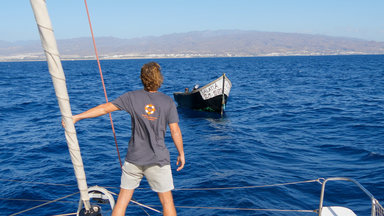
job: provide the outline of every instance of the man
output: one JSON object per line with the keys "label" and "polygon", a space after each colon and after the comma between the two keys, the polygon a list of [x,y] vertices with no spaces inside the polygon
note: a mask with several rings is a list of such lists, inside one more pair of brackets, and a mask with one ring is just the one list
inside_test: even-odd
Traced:
{"label": "man", "polygon": [[80,114],[73,116],[74,123],[82,119],[91,118],[101,116],[114,111],[121,110],[128,112],[131,116],[132,133],[127,153],[124,164],[122,168],[121,187],[118,199],[112,213],[112,216],[120,216],[125,215],[126,208],[132,197],[134,189],[138,187],[143,176],[145,176],[153,191],[157,192],[163,208],[163,215],[170,216],[176,215],[176,212],[171,191],[174,187],[170,165],[170,156],[164,142],[165,133],[168,125],[170,130],[173,141],[179,153],[176,164],[178,165],[177,172],[184,168],[185,163],[182,136],[178,123],[179,119],[174,101],[168,96],[158,91],[163,81],[160,67],[156,62],[151,62],[144,65],[141,69],[141,73],[140,77],[145,89],[128,92],[122,95],[114,101],[102,104]]}

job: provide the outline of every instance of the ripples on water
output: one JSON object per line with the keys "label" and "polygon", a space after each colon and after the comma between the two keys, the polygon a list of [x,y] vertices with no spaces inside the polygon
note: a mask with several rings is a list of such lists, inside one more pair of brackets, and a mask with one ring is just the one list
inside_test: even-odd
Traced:
{"label": "ripples on water", "polygon": [[[325,56],[319,57],[220,58],[194,59],[166,59],[156,60],[162,65],[165,81],[161,90],[171,96],[173,92],[198,84],[203,85],[224,73],[231,79],[233,86],[224,116],[179,108],[180,124],[183,134],[187,164],[182,172],[174,172],[175,186],[181,188],[235,187],[273,184],[339,176],[354,178],[364,186],[379,200],[383,200],[384,158],[383,142],[384,138],[384,56]],[[0,66],[1,78],[0,129],[1,153],[0,178],[34,182],[76,185],[74,174],[60,122],[60,115],[47,67],[46,62],[2,62]],[[267,209],[318,209],[321,185],[317,183],[307,183],[288,186],[214,191],[174,191],[175,203],[179,206],[204,206]],[[112,186],[111,191],[117,192],[120,179],[119,164],[108,117],[80,121],[76,126],[89,185]],[[78,113],[105,101],[95,61],[63,61],[73,113]],[[76,192],[76,186],[60,186],[1,181],[0,215],[8,215],[37,205],[42,202],[9,200],[3,198],[43,200],[52,200]],[[150,60],[111,60],[102,62],[104,76],[110,100],[129,90],[140,88],[139,71],[141,66]],[[329,190],[326,194],[327,205],[347,205],[360,215],[369,215],[370,202],[355,187],[344,183],[329,183]],[[183,215],[315,215],[308,213],[220,210],[180,208],[178,212]],[[59,203],[51,204],[29,212],[24,215],[48,215],[75,212],[77,208],[78,195]],[[130,117],[122,112],[113,113],[121,155],[125,154],[130,131]],[[150,191],[143,189],[134,194],[135,199],[146,204],[159,205],[157,197]],[[177,153],[168,134],[166,138],[171,152],[171,159],[174,164]],[[139,207],[130,206],[126,212],[132,215],[146,215]],[[144,181],[140,187],[147,188],[148,184]],[[103,204],[103,209],[108,210],[108,206]],[[149,215],[159,215],[151,211]]]}

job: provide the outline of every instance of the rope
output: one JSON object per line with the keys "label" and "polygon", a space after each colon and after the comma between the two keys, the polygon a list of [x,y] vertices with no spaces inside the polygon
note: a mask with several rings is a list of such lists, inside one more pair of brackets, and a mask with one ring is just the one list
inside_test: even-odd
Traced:
{"label": "rope", "polygon": [[77,215],[76,211],[75,213],[70,213],[57,215],[52,215],[55,216],[64,216]]}
{"label": "rope", "polygon": [[[317,213],[318,211],[317,209],[313,210],[309,210],[291,209],[267,209],[249,208],[241,208],[223,207],[216,207],[198,206],[175,206],[175,208],[197,209],[201,209],[220,210],[229,210],[248,211],[261,211],[280,212],[292,212],[313,213],[313,212]],[[158,207],[162,207],[159,205],[151,205],[149,206]]]}
{"label": "rope", "polygon": [[[0,200],[11,201],[18,201],[33,202],[48,202],[52,200],[42,200],[28,199],[12,198],[0,198]],[[57,201],[57,203],[78,203],[78,201],[74,202],[76,201]]]}
{"label": "rope", "polygon": [[282,186],[296,184],[306,183],[317,182],[321,183],[322,178],[318,178],[320,179],[301,181],[285,183],[274,184],[268,185],[252,186],[234,187],[213,188],[185,188],[173,189],[176,191],[184,191],[201,190],[224,190],[241,189],[245,189],[258,188],[267,187]]}
{"label": "rope", "polygon": [[150,206],[142,204],[132,199],[129,201],[131,202],[141,207],[141,208],[144,212],[148,214],[142,207],[144,207],[156,212],[160,213],[162,212],[158,210],[150,207]]}
{"label": "rope", "polygon": [[[247,189],[269,187],[282,186],[289,185],[307,183],[317,182],[321,184],[324,178],[320,178],[316,179],[310,180],[291,182],[266,185],[252,186],[234,187],[212,188],[185,188],[173,189],[176,191],[183,191],[204,190],[220,190],[243,189]],[[251,211],[264,211],[287,212],[317,212],[317,210],[304,210],[282,209],[267,209],[245,208],[218,207],[194,206],[174,206],[177,208],[203,209],[222,210],[228,210]],[[60,186],[74,186],[76,185],[55,184],[51,183],[33,182],[14,180],[0,179],[0,181],[7,181],[28,183],[41,184]],[[15,214],[9,216],[16,215],[54,202],[60,202],[58,201],[78,193],[80,192],[75,193],[52,201],[49,201],[43,204],[23,211]],[[140,208],[143,207],[159,213],[161,213],[161,211],[155,209],[150,207],[158,207],[158,205],[145,205],[138,202],[132,199],[131,202],[139,206]],[[17,199],[12,199],[0,198],[0,200],[9,200],[32,201],[48,201],[46,200],[39,200]],[[150,215],[146,211],[142,208],[143,211],[148,215]],[[56,216],[72,215],[70,214],[65,214],[63,215],[58,215]],[[150,189],[148,188],[136,188],[139,189]],[[113,195],[118,195],[112,192],[111,192]],[[61,203],[65,201],[60,201]]]}
{"label": "rope", "polygon": [[[17,201],[34,202],[52,202],[49,200],[43,200],[27,199],[9,198],[0,198],[0,200],[13,201]],[[130,201],[138,206],[148,215],[144,208],[146,208],[156,212],[160,213],[162,212],[158,210],[151,207],[147,205],[145,205],[132,199]],[[71,201],[62,201],[58,200],[55,202],[60,203],[77,203],[79,202]],[[62,214],[65,215],[71,215],[74,213],[69,213],[67,214]],[[118,195],[114,193],[113,193],[111,194]],[[57,216],[62,216],[60,215],[54,215]],[[74,214],[76,214],[75,212]]]}
{"label": "rope", "polygon": [[[131,198],[130,202],[131,202],[137,205],[148,215],[150,215],[142,208],[144,207],[151,210],[156,212],[160,213],[162,212],[158,210],[150,207],[151,206],[145,205],[137,201],[132,198]],[[113,195],[117,196],[119,195],[113,192],[109,192]]]}
{"label": "rope", "polygon": [[[96,46],[95,38],[94,37],[93,30],[92,26],[89,12],[86,0],[84,0],[85,5],[88,18],[89,25],[92,37],[94,49],[97,60],[99,70],[102,84],[106,101],[108,104],[108,98],[104,81],[103,76],[103,75],[99,58]],[[116,147],[121,168],[122,167],[122,163],[118,146],[117,141],[116,135],[113,122],[111,113],[109,113],[109,116],[111,124],[113,134]]]}
{"label": "rope", "polygon": [[47,185],[58,186],[73,187],[77,187],[77,185],[61,184],[49,183],[39,182],[23,181],[19,180],[5,179],[0,179],[0,181],[18,182],[22,183],[37,184]]}
{"label": "rope", "polygon": [[10,215],[8,216],[12,216],[20,214],[34,209],[50,204],[58,201],[69,197],[77,194],[81,192],[77,192],[72,194],[56,199],[56,200],[49,201],[40,205],[24,210]]}
{"label": "rope", "polygon": [[[229,210],[250,211],[265,211],[286,212],[317,212],[317,210],[303,210],[283,209],[266,209],[246,208],[239,208],[223,207],[219,207],[189,206],[174,206],[177,208],[199,209],[222,210]],[[144,205],[136,201],[132,200],[130,201],[140,207],[144,207],[156,212],[160,213],[162,212],[158,210],[150,207],[162,207],[159,205]],[[1,200],[5,200],[26,201],[38,201],[36,202],[44,201],[48,201],[46,200],[40,200],[20,199],[6,199],[0,198]],[[56,216],[74,215],[77,213],[69,213],[67,214],[53,215]],[[55,201],[57,202],[66,203],[65,201]],[[148,213],[142,208],[142,209],[148,216]],[[74,203],[76,202],[66,201],[69,203]]]}
{"label": "rope", "polygon": [[[319,179],[300,181],[294,182],[282,183],[266,185],[251,186],[233,187],[212,188],[176,188],[173,190],[178,191],[183,191],[204,190],[222,190],[241,189],[250,189],[255,188],[270,187],[281,186],[297,184],[306,183],[318,182],[318,183],[322,184],[321,180],[325,180],[322,178],[317,178]],[[60,184],[51,183],[37,182],[26,181],[7,179],[0,179],[0,181],[19,182],[23,183],[36,184],[48,185],[59,186],[63,186],[74,187],[78,185]],[[136,188],[139,190],[152,190],[149,188]],[[104,186],[104,188],[118,188],[120,187],[116,187]],[[111,193],[115,195],[117,194]]]}
{"label": "rope", "polygon": [[287,212],[317,212],[317,210],[304,210],[282,209],[265,209],[247,208],[239,208],[221,207],[211,207],[193,206],[174,206],[177,208],[181,208],[198,209],[203,209],[220,210],[231,210],[248,211],[264,211]]}

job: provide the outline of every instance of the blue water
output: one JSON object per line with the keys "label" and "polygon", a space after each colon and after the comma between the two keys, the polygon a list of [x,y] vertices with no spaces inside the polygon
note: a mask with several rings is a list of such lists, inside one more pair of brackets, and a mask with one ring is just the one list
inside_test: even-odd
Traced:
{"label": "blue water", "polygon": [[[161,91],[171,96],[173,92],[198,84],[203,85],[226,72],[233,85],[224,117],[214,114],[179,108],[180,124],[183,135],[187,164],[181,172],[175,172],[177,152],[168,133],[166,140],[170,150],[176,188],[209,188],[255,186],[301,181],[340,176],[352,178],[358,181],[380,201],[384,199],[384,55],[376,56],[273,57],[237,58],[161,59],[156,61],[162,66],[165,79]],[[77,186],[61,123],[61,118],[46,62],[1,62],[0,67],[0,123],[0,215],[8,215],[45,203],[37,200],[53,200],[77,192]],[[173,191],[175,204],[179,206],[274,209],[313,210],[318,208],[321,185],[315,182],[273,187],[207,191]],[[120,180],[120,168],[108,116],[77,122],[76,127],[86,172],[88,184],[109,187],[110,191],[117,192]],[[76,114],[105,101],[96,61],[63,61],[72,110]],[[110,101],[126,91],[142,88],[139,78],[140,67],[150,60],[110,60],[101,62]],[[346,205],[360,215],[370,215],[370,200],[350,183],[331,182],[327,188],[326,205]],[[179,215],[193,216],[220,215],[316,215],[310,213],[194,208],[177,208]],[[78,194],[69,198],[27,212],[20,215],[53,215],[76,212],[79,198]],[[123,158],[126,151],[130,133],[130,116],[122,112],[114,112],[113,116],[120,150]],[[157,196],[148,189],[148,185],[145,180],[133,196],[137,201],[160,208]],[[140,208],[132,204],[127,210],[127,215],[148,215]],[[110,214],[109,205],[101,205],[106,215]],[[160,215],[150,210],[146,210],[149,215]]]}

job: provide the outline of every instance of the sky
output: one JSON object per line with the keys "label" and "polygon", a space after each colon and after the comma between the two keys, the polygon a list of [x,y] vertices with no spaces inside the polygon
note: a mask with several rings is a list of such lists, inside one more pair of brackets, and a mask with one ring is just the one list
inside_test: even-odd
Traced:
{"label": "sky", "polygon": [[[384,0],[87,0],[95,36],[100,37],[111,36],[125,39],[148,36],[158,36],[175,33],[183,33],[193,31],[218,30],[249,30],[275,32],[300,33],[347,37],[384,42]],[[29,0],[2,0],[0,8],[0,40],[12,42],[26,40],[40,40]],[[57,39],[65,39],[81,37],[90,37],[90,33],[84,0],[46,0],[51,20]]]}

